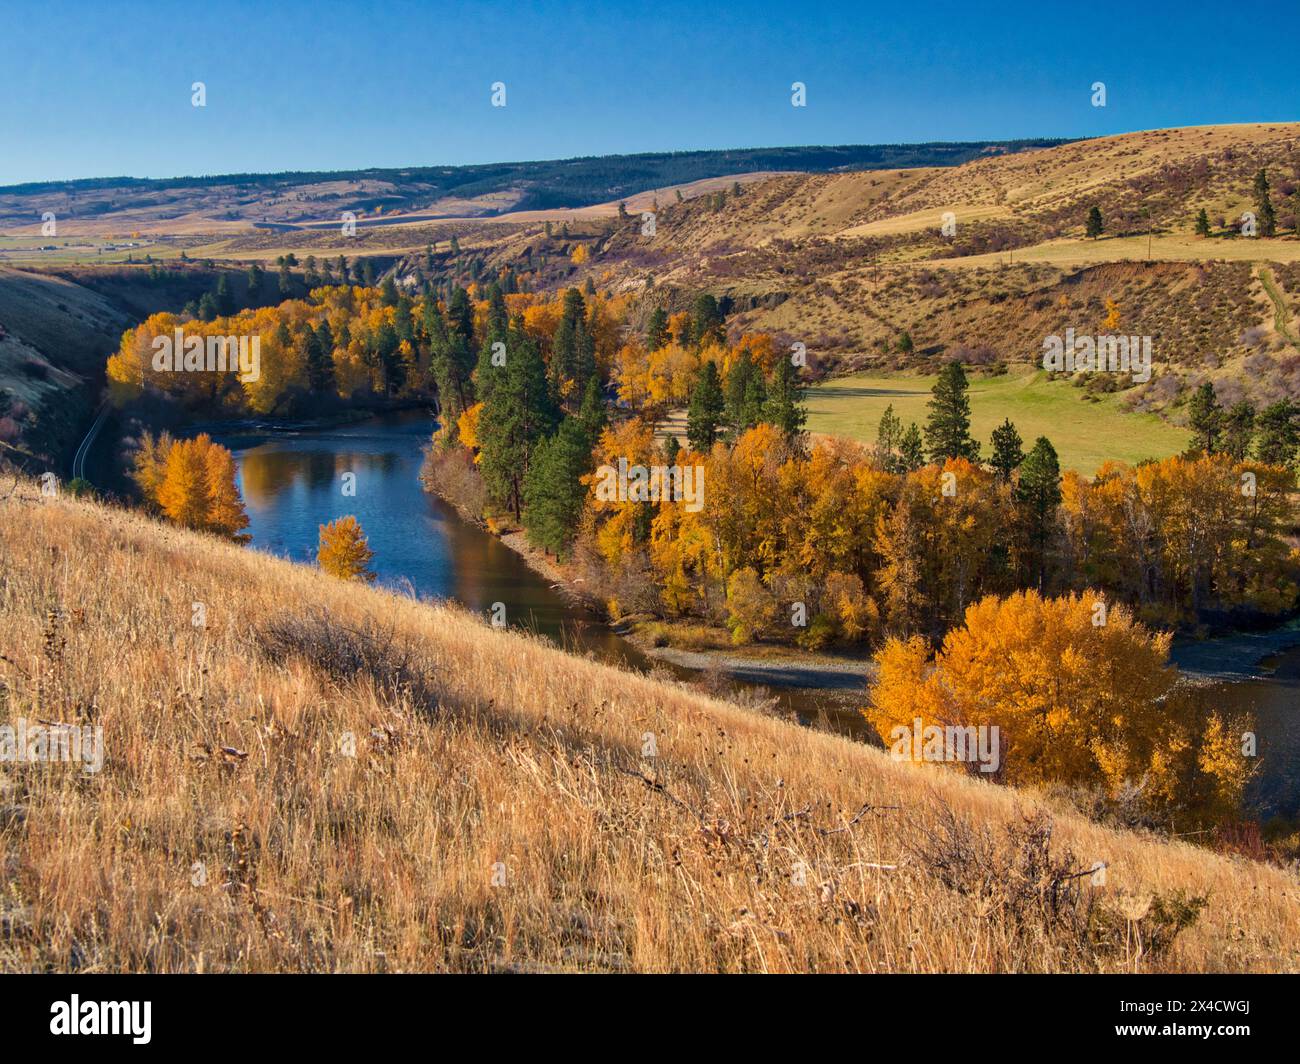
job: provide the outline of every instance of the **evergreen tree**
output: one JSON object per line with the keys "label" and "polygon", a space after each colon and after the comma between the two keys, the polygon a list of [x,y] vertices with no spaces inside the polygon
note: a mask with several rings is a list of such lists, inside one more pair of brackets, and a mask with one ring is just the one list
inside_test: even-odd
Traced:
{"label": "evergreen tree", "polygon": [[1188,422],[1193,434],[1192,449],[1213,453],[1218,450],[1219,436],[1223,426],[1223,411],[1217,401],[1213,385],[1207,381],[1198,387],[1188,402]]}
{"label": "evergreen tree", "polygon": [[803,432],[807,414],[800,400],[800,392],[793,365],[788,358],[780,357],[775,366],[763,409],[762,419],[780,429],[788,441],[792,441]]}
{"label": "evergreen tree", "polygon": [[901,472],[901,463],[898,453],[903,437],[903,430],[901,421],[895,413],[892,404],[889,404],[880,419],[875,447],[875,459],[878,465],[887,472]]}
{"label": "evergreen tree", "polygon": [[921,431],[913,421],[900,440],[898,461],[902,472],[914,472],[922,468],[925,464],[922,436]]}
{"label": "evergreen tree", "polygon": [[1211,229],[1209,217],[1206,209],[1202,208],[1198,213],[1195,224],[1195,231],[1198,236],[1207,237],[1211,235]]}
{"label": "evergreen tree", "polygon": [[247,272],[248,298],[250,305],[256,305],[260,300],[264,277],[264,272],[261,266],[255,262],[250,265]]}
{"label": "evergreen tree", "polygon": [[665,346],[669,340],[668,323],[668,316],[666,310],[661,307],[656,307],[652,312],[647,323],[645,337],[645,346],[647,351],[655,351]]}
{"label": "evergreen tree", "polygon": [[724,320],[716,298],[708,293],[702,293],[696,297],[691,317],[691,343],[698,345],[711,341],[720,344],[725,343],[725,331]]}
{"label": "evergreen tree", "polygon": [[1086,235],[1095,240],[1104,232],[1104,224],[1101,212],[1097,205],[1092,205],[1089,210],[1086,222]]}
{"label": "evergreen tree", "polygon": [[726,418],[730,436],[733,440],[761,420],[765,398],[761,371],[753,362],[748,348],[742,348],[726,378],[725,397]]}
{"label": "evergreen tree", "polygon": [[373,287],[374,283],[374,267],[372,261],[368,258],[363,261],[361,269],[362,271],[362,280],[365,287]]}
{"label": "evergreen tree", "polygon": [[1271,201],[1270,188],[1265,169],[1261,169],[1257,174],[1254,183],[1254,193],[1257,211],[1259,231],[1260,235],[1266,237],[1273,237],[1276,232],[1276,215],[1274,207]]}
{"label": "evergreen tree", "polygon": [[219,276],[216,284],[215,299],[219,316],[230,316],[236,312],[236,303],[232,293],[228,276],[224,273]]}
{"label": "evergreen tree", "polygon": [[1256,417],[1255,457],[1263,464],[1289,466],[1294,462],[1300,441],[1300,434],[1297,430],[1297,416],[1300,412],[1290,400],[1283,399],[1263,409]]}
{"label": "evergreen tree", "polygon": [[530,542],[560,556],[571,540],[583,510],[585,488],[581,478],[590,471],[591,453],[587,431],[577,418],[565,417],[555,434],[539,441],[523,481],[523,522]]}
{"label": "evergreen tree", "polygon": [[478,424],[480,471],[494,504],[513,512],[517,520],[522,516],[523,482],[538,442],[553,431],[557,418],[546,376],[546,368],[538,343],[526,333],[521,316],[511,323],[506,339],[506,365],[502,367],[488,365],[484,375],[488,383]]}
{"label": "evergreen tree", "polygon": [[594,376],[588,380],[577,418],[585,433],[589,450],[595,448],[607,423],[607,410],[599,379]]}
{"label": "evergreen tree", "polygon": [[688,406],[687,425],[687,437],[692,450],[706,454],[711,450],[723,418],[726,406],[716,364],[709,360],[703,367],[691,392]]}
{"label": "evergreen tree", "polygon": [[941,462],[949,458],[964,458],[974,462],[979,460],[979,445],[970,435],[970,405],[967,395],[968,383],[961,362],[951,361],[943,368],[932,390],[932,397],[928,404],[929,413],[925,431],[926,445],[932,462]]}
{"label": "evergreen tree", "polygon": [[999,479],[1004,482],[1009,483],[1015,470],[1020,467],[1024,459],[1022,447],[1022,438],[1011,421],[1006,419],[1003,424],[994,429],[991,439],[992,447],[992,455],[990,463]]}
{"label": "evergreen tree", "polygon": [[381,304],[388,307],[396,306],[398,302],[398,292],[393,277],[390,275],[384,278],[380,288]]}
{"label": "evergreen tree", "polygon": [[[322,335],[309,327],[305,330],[304,345],[305,360],[308,382],[311,391],[318,394],[326,394],[333,391],[333,375],[332,348],[324,345]],[[328,324],[322,320],[321,326],[328,334]]]}
{"label": "evergreen tree", "polygon": [[1248,400],[1241,400],[1232,406],[1224,415],[1222,429],[1221,450],[1238,462],[1245,460],[1249,453],[1254,433],[1255,413],[1253,405]]}
{"label": "evergreen tree", "polygon": [[1015,496],[1020,508],[1027,535],[1032,577],[1040,591],[1043,585],[1048,543],[1061,499],[1059,460],[1054,447],[1046,437],[1039,437],[1021,465]]}

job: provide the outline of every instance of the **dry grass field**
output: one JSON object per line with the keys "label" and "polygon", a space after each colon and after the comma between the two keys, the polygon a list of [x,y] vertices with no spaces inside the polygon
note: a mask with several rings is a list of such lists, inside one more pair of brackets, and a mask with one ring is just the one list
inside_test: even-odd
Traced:
{"label": "dry grass field", "polygon": [[[0,716],[101,725],[107,760],[97,775],[72,765],[0,764],[0,971],[855,971],[1292,971],[1300,969],[1300,882],[1282,870],[1178,843],[1102,828],[1041,799],[947,772],[911,769],[866,746],[710,699],[684,687],[568,656],[526,636],[493,630],[468,613],[405,599],[85,501],[41,498],[27,482],[0,504]],[[206,626],[194,626],[195,602],[206,607]]]}

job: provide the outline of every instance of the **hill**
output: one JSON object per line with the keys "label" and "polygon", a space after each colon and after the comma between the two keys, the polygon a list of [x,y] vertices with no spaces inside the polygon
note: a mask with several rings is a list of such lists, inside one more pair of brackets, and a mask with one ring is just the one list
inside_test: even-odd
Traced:
{"label": "hill", "polygon": [[758,171],[823,171],[953,165],[992,152],[1010,152],[1060,141],[1024,141],[792,147],[656,153],[478,165],[420,167],[305,173],[243,174],[165,179],[104,178],[0,187],[0,228],[39,231],[41,213],[52,210],[68,233],[229,231],[257,224],[289,227],[317,222],[333,227],[343,210],[373,216],[425,214],[434,217],[476,217],[518,211],[581,207],[626,197],[645,190]]}
{"label": "hill", "polygon": [[0,484],[0,695],[5,717],[80,722],[102,727],[105,761],[98,775],[41,763],[0,765],[0,861],[8,885],[0,905],[0,970],[126,971],[630,971],[1288,971],[1300,967],[1300,925],[1293,877],[1281,870],[1159,838],[1102,828],[1035,795],[893,762],[881,751],[705,697],[689,689],[573,657],[462,612],[327,578],[315,571],[83,500],[41,500],[30,483]]}

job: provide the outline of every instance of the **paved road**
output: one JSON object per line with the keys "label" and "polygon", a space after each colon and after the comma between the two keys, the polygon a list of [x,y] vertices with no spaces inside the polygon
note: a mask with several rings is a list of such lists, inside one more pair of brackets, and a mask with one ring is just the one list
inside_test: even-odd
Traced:
{"label": "paved road", "polygon": [[108,404],[106,400],[100,407],[85,437],[81,442],[74,457],[72,464],[72,479],[85,478],[85,463],[90,450],[109,413]]}

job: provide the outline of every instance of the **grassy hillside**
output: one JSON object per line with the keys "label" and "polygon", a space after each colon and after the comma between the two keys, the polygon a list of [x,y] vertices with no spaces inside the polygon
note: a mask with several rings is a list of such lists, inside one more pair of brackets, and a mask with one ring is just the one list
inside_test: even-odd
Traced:
{"label": "grassy hillside", "polygon": [[[1294,970],[1300,966],[1300,922],[1293,878],[1279,869],[1098,826],[1059,810],[1049,831],[1045,801],[949,773],[897,765],[879,751],[559,652],[460,612],[325,578],[312,570],[73,499],[42,502],[28,483],[0,503],[0,716],[69,721],[84,717],[103,727],[107,762],[98,776],[47,764],[0,765],[0,970],[486,970],[1003,971]],[[1166,946],[1201,895],[1206,908]],[[193,626],[194,602],[206,606],[206,628]],[[1074,875],[1104,861],[1106,876]]]}
{"label": "grassy hillside", "polygon": [[[1095,402],[1082,400],[1080,391],[1063,380],[1050,381],[1044,372],[1017,372],[995,377],[971,378],[972,430],[987,457],[991,452],[990,436],[994,428],[1008,417],[1015,423],[1028,449],[1038,436],[1047,436],[1056,447],[1063,469],[1073,469],[1089,475],[1103,462],[1111,458],[1133,464],[1145,458],[1162,458],[1187,448],[1189,433],[1151,414],[1133,414],[1122,411],[1113,396],[1102,396]],[[880,416],[890,404],[905,425],[913,420],[924,429],[934,376],[855,374],[826,382],[807,391],[808,430],[875,443]]]}

